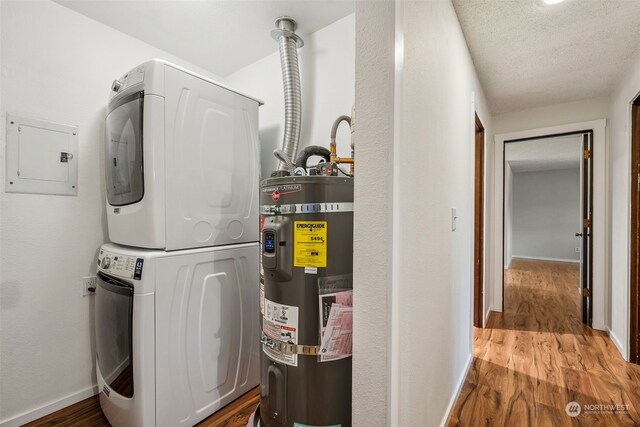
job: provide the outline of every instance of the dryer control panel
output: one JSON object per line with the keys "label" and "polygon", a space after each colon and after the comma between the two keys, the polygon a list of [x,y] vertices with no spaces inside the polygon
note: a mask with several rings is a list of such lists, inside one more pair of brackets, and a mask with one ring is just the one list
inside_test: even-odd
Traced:
{"label": "dryer control panel", "polygon": [[142,272],[144,264],[144,258],[138,258],[126,255],[114,253],[101,249],[99,253],[97,263],[99,271],[102,271],[111,275],[129,279],[140,280],[142,277]]}
{"label": "dryer control panel", "polygon": [[144,75],[145,69],[144,64],[133,69],[123,76],[118,79],[114,80],[112,84],[112,92],[117,93],[123,91],[127,88],[136,84],[140,83],[144,81]]}

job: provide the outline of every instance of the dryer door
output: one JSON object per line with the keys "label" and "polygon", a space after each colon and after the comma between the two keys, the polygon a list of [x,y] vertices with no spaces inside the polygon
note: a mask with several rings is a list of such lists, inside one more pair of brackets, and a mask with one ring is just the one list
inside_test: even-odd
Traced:
{"label": "dryer door", "polygon": [[139,92],[120,98],[115,98],[109,106],[109,112],[106,119],[106,137],[105,156],[106,186],[108,202],[113,206],[121,206],[139,202],[143,197],[144,191],[142,147],[143,103],[145,93]]}

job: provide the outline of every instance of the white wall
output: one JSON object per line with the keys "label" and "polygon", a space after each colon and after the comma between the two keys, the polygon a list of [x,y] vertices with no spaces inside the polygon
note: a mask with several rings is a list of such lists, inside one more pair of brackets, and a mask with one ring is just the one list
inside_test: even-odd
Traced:
{"label": "white wall", "polygon": [[513,256],[519,258],[545,259],[580,262],[580,252],[576,252],[575,248],[580,246],[581,239],[574,234],[582,230],[581,220],[580,191],[581,193],[580,171],[578,167],[569,169],[513,173],[513,208],[512,213],[513,235]]}
{"label": "white wall", "polygon": [[389,425],[390,409],[390,360],[391,330],[390,313],[392,269],[392,197],[394,118],[394,3],[390,1],[356,2],[356,53],[355,62],[356,78],[357,142],[355,188],[354,239],[354,300],[357,307],[354,312],[353,357],[353,426],[381,427]]}
{"label": "white wall", "polygon": [[494,116],[493,121],[493,129],[495,134],[499,134],[541,128],[570,123],[582,122],[604,118],[608,116],[609,100],[608,96],[572,102],[552,105],[513,112]]}
{"label": "white wall", "polygon": [[629,337],[629,260],[630,177],[631,159],[630,155],[631,145],[631,102],[640,94],[640,54],[612,95],[609,113],[610,122],[609,183],[611,213],[611,290],[610,336],[619,348],[624,357],[628,359],[630,338]]}
{"label": "white wall", "polygon": [[[356,106],[359,119],[357,129],[359,166],[356,170],[356,201],[354,265],[354,297],[363,308],[354,313],[353,401],[354,425],[381,426],[436,426],[445,424],[472,358],[473,231],[475,110],[486,127],[487,141],[491,141],[491,119],[452,5],[449,1],[427,2],[383,2],[358,2],[356,13]],[[451,232],[451,207],[458,208],[458,231]],[[485,187],[489,187],[493,178],[488,172]],[[487,155],[486,165],[491,166],[491,156]]]}
{"label": "white wall", "polygon": [[142,62],[155,57],[164,58],[204,74],[207,72],[50,1],[1,1],[0,5],[1,17],[1,51],[2,93],[0,113],[0,156],[5,154],[5,116],[7,112],[64,123],[79,125],[79,153],[73,160],[79,162],[78,197],[70,197],[4,193],[4,171],[0,176],[1,195],[0,320],[0,421],[5,425],[20,424],[93,394],[95,385],[93,314],[93,298],[81,296],[80,277],[95,274],[97,249],[108,239],[104,206],[103,157],[104,117],[109,90],[112,80]]}
{"label": "white wall", "polygon": [[[399,295],[397,307],[399,342],[392,350],[399,361],[399,391],[397,416],[389,425],[406,426],[436,426],[444,424],[472,358],[472,344],[474,185],[474,110],[478,112],[489,136],[493,133],[489,112],[452,4],[448,1],[408,1],[399,3],[403,10],[404,60],[401,89],[401,136],[396,165],[401,165],[395,190],[399,191],[397,211],[399,217],[398,282],[393,284]],[[451,229],[451,207],[456,207],[458,219],[456,232]]]}
{"label": "white wall", "polygon": [[[299,149],[309,145],[319,145],[329,147],[331,125],[337,117],[344,114],[351,115],[354,103],[355,83],[355,14],[352,14],[310,35],[304,37],[304,46],[298,50],[300,68],[303,112],[302,117],[302,128]],[[226,77],[225,81],[228,85],[260,99],[265,103],[259,110],[261,149],[262,177],[266,178],[277,167],[277,161],[272,153],[274,149],[282,146],[284,123],[284,100],[279,53],[276,52]],[[339,128],[337,142],[339,156],[350,157],[350,128],[344,123]]]}

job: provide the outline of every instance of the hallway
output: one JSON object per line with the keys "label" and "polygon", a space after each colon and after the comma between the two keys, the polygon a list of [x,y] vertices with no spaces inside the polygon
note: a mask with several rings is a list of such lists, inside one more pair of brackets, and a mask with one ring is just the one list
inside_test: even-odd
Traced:
{"label": "hallway", "polygon": [[[487,327],[474,331],[474,359],[449,421],[449,426],[593,426],[640,426],[640,367],[625,362],[606,333],[582,327],[578,264],[514,259],[505,276],[505,313],[492,312]],[[566,404],[574,401],[580,404],[583,412],[572,419],[565,411]],[[612,413],[597,407],[584,405],[619,405],[620,412]],[[623,405],[628,405],[626,413]]]}

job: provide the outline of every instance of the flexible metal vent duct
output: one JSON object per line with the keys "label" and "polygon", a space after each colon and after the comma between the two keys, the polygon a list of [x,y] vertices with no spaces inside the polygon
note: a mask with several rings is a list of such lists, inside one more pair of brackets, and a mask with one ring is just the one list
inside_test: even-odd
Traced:
{"label": "flexible metal vent duct", "polygon": [[304,45],[303,40],[294,32],[298,26],[292,18],[284,16],[276,20],[276,29],[272,30],[271,35],[279,44],[279,48],[283,80],[285,108],[285,125],[282,150],[277,150],[276,157],[280,159],[278,171],[292,171],[291,169],[296,156],[300,137],[302,108],[299,67],[298,62],[297,49]]}

